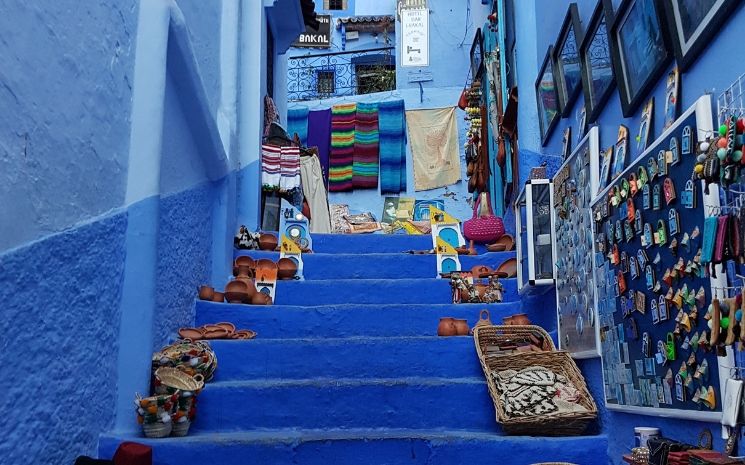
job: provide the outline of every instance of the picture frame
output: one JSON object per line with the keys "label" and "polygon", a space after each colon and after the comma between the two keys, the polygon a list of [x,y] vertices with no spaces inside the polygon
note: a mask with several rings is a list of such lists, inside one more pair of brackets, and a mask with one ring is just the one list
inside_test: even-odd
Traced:
{"label": "picture frame", "polygon": [[688,69],[729,19],[732,13],[740,2],[740,0],[664,0],[663,5],[670,38],[675,56],[681,73]]}
{"label": "picture frame", "polygon": [[560,116],[558,106],[558,100],[554,75],[553,62],[552,58],[553,54],[553,46],[549,46],[545,56],[537,78],[535,82],[536,99],[541,135],[542,146],[546,145],[550,136],[557,124]]}
{"label": "picture frame", "polygon": [[602,156],[600,168],[599,183],[599,190],[601,191],[608,185],[610,169],[613,161],[614,147],[615,146],[611,146],[602,152]]}
{"label": "picture frame", "polygon": [[576,118],[579,130],[578,129],[577,140],[578,143],[583,139],[587,131],[587,117],[586,106],[582,105],[584,106],[577,112]]}
{"label": "picture frame", "polygon": [[625,125],[620,125],[619,128],[617,141],[615,145],[615,153],[611,175],[611,183],[624,171],[626,163],[626,159],[628,156],[628,129]]}
{"label": "picture frame", "polygon": [[664,129],[669,128],[677,118],[679,103],[678,105],[679,97],[679,68],[676,66],[668,73],[666,85],[665,98],[665,110]]}
{"label": "picture frame", "polygon": [[614,18],[612,0],[599,0],[585,31],[584,37],[579,49],[581,68],[582,87],[587,115],[587,120],[591,123],[596,121],[615,87],[616,80],[614,72],[611,48],[614,44],[609,40],[610,36],[609,32]]}
{"label": "picture frame", "polygon": [[570,116],[572,106],[580,93],[582,84],[579,51],[579,44],[583,41],[584,34],[577,4],[572,2],[568,8],[553,50],[554,72],[554,78],[556,85],[560,112],[562,117]]}
{"label": "picture frame", "polygon": [[653,132],[653,127],[654,121],[653,117],[654,113],[654,97],[651,97],[645,105],[642,112],[638,134],[636,140],[637,155],[642,153],[647,147],[650,140],[650,136]]}
{"label": "picture frame", "polygon": [[470,51],[471,71],[474,80],[479,79],[483,72],[484,66],[483,61],[484,55],[483,36],[481,28],[477,28]]}
{"label": "picture frame", "polygon": [[658,81],[672,59],[667,31],[665,16],[662,10],[662,0],[623,0],[611,28],[611,41],[615,44],[611,48],[613,59],[615,76],[620,98],[623,116],[631,117]]}
{"label": "picture frame", "polygon": [[571,152],[571,126],[569,126],[564,129],[562,143],[562,160],[566,160]]}

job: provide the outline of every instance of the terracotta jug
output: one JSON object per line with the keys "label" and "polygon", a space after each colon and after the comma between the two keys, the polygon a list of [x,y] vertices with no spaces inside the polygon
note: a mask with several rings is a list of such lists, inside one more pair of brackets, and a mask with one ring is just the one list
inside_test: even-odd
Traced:
{"label": "terracotta jug", "polygon": [[504,325],[514,325],[514,315],[510,315],[512,316],[503,317],[503,319],[502,320]]}
{"label": "terracotta jug", "polygon": [[453,336],[457,335],[457,329],[455,325],[455,320],[451,317],[441,317],[437,330],[438,336]]}
{"label": "terracotta jug", "polygon": [[212,300],[214,293],[215,292],[213,287],[205,285],[202,285],[199,289],[198,295],[200,300]]}
{"label": "terracotta jug", "polygon": [[454,323],[456,330],[456,334],[459,336],[467,336],[469,333],[469,329],[470,329],[468,325],[467,320],[463,319],[456,319],[455,318]]}
{"label": "terracotta jug", "polygon": [[530,325],[531,323],[528,317],[525,313],[521,313],[513,315],[512,316],[512,324],[515,325]]}

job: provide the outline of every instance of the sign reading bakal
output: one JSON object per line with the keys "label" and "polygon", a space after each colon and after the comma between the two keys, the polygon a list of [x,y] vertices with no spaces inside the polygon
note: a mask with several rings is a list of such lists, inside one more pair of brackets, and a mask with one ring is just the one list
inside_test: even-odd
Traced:
{"label": "sign reading bakal", "polygon": [[296,47],[316,47],[329,48],[331,41],[331,15],[317,15],[316,18],[319,22],[319,29],[314,29],[310,26],[306,25],[306,29],[291,46]]}

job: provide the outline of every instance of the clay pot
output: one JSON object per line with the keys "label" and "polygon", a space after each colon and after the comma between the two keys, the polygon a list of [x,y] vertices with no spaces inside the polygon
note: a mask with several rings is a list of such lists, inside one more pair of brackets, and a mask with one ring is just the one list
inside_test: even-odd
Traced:
{"label": "clay pot", "polygon": [[271,297],[267,294],[260,292],[256,292],[251,299],[251,304],[256,305],[272,305],[272,301]]}
{"label": "clay pot", "polygon": [[255,268],[255,263],[254,259],[248,256],[240,256],[235,259],[234,265],[237,267],[243,265],[249,266],[252,270]]}
{"label": "clay pot", "polygon": [[246,265],[238,265],[237,268],[237,273],[236,277],[243,278],[252,278],[253,276],[253,271],[250,266]]}
{"label": "clay pot", "polygon": [[510,258],[504,262],[498,267],[496,271],[506,272],[508,278],[512,278],[517,276],[517,260],[514,258]]}
{"label": "clay pot", "polygon": [[525,313],[521,313],[513,315],[512,316],[512,324],[515,325],[530,325],[531,323],[528,317]]}
{"label": "clay pot", "polygon": [[248,290],[248,285],[243,280],[237,279],[227,283],[225,287],[225,296],[228,302],[233,303],[241,303],[247,298]]}
{"label": "clay pot", "polygon": [[207,330],[204,335],[204,339],[221,339],[228,338],[230,333],[227,329],[219,327],[215,327],[217,328],[212,328]]}
{"label": "clay pot", "polygon": [[278,245],[278,241],[277,237],[271,234],[265,234],[260,234],[259,242],[259,246],[261,250],[268,250],[272,251],[276,249]]}
{"label": "clay pot", "polygon": [[206,301],[212,300],[214,293],[214,288],[210,286],[205,285],[201,285],[199,289],[198,294],[200,300],[208,300]]}
{"label": "clay pot", "polygon": [[189,339],[193,341],[200,340],[204,338],[203,333],[199,329],[193,328],[181,328],[178,332],[179,336],[183,339]]}
{"label": "clay pot", "polygon": [[450,317],[441,317],[437,330],[438,336],[454,336],[458,334],[454,318]]}
{"label": "clay pot", "polygon": [[468,325],[467,320],[463,319],[456,319],[455,318],[454,323],[456,330],[458,336],[466,336],[470,333],[469,332],[470,329]]}
{"label": "clay pot", "polygon": [[278,266],[278,279],[293,279],[297,273],[298,267],[294,260],[286,257],[280,259],[277,264]]}
{"label": "clay pot", "polygon": [[225,300],[225,296],[223,292],[221,292],[215,291],[213,295],[212,301],[215,302],[224,302]]}
{"label": "clay pot", "polygon": [[483,265],[477,265],[473,267],[472,266],[471,272],[474,278],[479,278],[484,277],[481,275],[486,275],[492,272],[493,271],[490,267]]}

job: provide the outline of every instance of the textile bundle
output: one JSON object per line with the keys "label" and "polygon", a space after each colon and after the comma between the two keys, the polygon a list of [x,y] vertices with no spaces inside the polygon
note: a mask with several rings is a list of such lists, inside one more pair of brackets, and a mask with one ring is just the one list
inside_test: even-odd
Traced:
{"label": "textile bundle", "polygon": [[308,147],[317,147],[317,155],[323,172],[324,186],[328,187],[329,181],[329,159],[331,139],[331,109],[327,109],[308,112]]}
{"label": "textile bundle", "polygon": [[378,162],[379,152],[378,107],[377,103],[357,103],[354,145],[353,170],[353,188],[373,189],[377,188],[378,182],[379,160]]}
{"label": "textile bundle", "polygon": [[403,100],[380,102],[378,108],[380,175],[381,193],[392,193],[396,194],[406,191],[406,161],[405,138],[405,128],[404,119],[405,109]]}
{"label": "textile bundle", "polygon": [[262,187],[266,190],[274,190],[278,188],[280,184],[281,166],[281,147],[270,145],[262,145],[261,172],[262,170]]}
{"label": "textile bundle", "polygon": [[279,184],[280,190],[287,191],[300,187],[300,152],[298,147],[287,146],[281,148],[281,154],[280,165],[281,169],[280,186]]}
{"label": "textile bundle", "polygon": [[308,123],[309,109],[306,107],[299,107],[297,108],[288,109],[287,119],[288,117],[287,127],[287,131],[291,139],[297,133],[302,145],[306,145],[308,137]]}
{"label": "textile bundle", "polygon": [[454,184],[461,179],[461,173],[457,127],[454,107],[447,108],[406,111],[406,116],[409,138],[414,164],[414,182],[416,191],[427,190]]}
{"label": "textile bundle", "polygon": [[353,187],[353,171],[356,105],[355,103],[337,105],[332,108],[331,127],[331,145],[329,175],[329,192],[335,192],[351,191]]}

